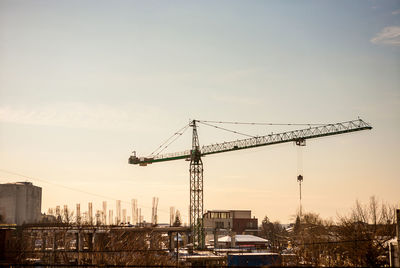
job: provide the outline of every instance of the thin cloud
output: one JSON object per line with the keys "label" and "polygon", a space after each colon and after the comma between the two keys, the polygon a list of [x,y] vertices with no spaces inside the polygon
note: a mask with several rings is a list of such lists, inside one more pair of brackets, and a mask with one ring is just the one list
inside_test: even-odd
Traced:
{"label": "thin cloud", "polygon": [[386,27],[383,29],[374,37],[370,40],[373,44],[379,44],[395,46],[400,46],[400,26],[388,26],[390,27]]}
{"label": "thin cloud", "polygon": [[393,15],[396,15],[400,14],[400,9],[398,9],[392,12]]}
{"label": "thin cloud", "polygon": [[[103,129],[130,129],[140,121],[146,118],[140,118],[141,113],[136,109],[120,109],[106,105],[100,104],[90,104],[77,102],[71,103],[61,103],[44,105],[35,107],[13,106],[0,106],[0,122],[33,125],[50,126],[76,128]],[[142,109],[149,113],[153,112],[148,109]],[[135,116],[133,121],[132,113]]]}

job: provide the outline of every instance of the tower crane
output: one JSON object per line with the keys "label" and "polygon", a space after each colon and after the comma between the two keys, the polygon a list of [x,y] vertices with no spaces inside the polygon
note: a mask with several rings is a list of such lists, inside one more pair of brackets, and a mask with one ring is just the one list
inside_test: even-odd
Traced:
{"label": "tower crane", "polygon": [[[137,164],[141,166],[145,166],[153,163],[184,159],[190,161],[190,211],[191,241],[196,248],[204,248],[203,211],[203,168],[202,157],[208,155],[234,151],[282,143],[293,142],[299,146],[304,146],[307,139],[323,137],[359,131],[373,129],[370,125],[361,119],[331,124],[297,124],[300,125],[308,125],[307,128],[284,132],[246,138],[233,141],[200,146],[197,129],[198,123],[207,124],[211,122],[218,123],[224,122],[211,121],[192,120],[187,127],[192,127],[192,146],[190,150],[165,154],[152,154],[147,157],[138,157],[135,152],[129,157],[128,164]],[[271,125],[297,125],[295,124],[268,124]]]}

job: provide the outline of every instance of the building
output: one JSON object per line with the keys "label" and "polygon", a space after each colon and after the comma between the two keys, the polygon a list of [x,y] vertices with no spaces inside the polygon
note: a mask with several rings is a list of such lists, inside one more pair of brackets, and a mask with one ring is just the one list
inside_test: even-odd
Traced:
{"label": "building", "polygon": [[207,243],[216,236],[227,235],[233,233],[237,234],[241,234],[258,235],[258,219],[251,216],[251,210],[212,210],[206,212],[203,216],[203,221],[205,232],[205,238]]}
{"label": "building", "polygon": [[398,248],[399,246],[397,237],[394,237],[394,238],[386,242],[386,245],[388,245],[389,251],[389,266],[392,267],[400,267],[399,256],[398,257],[399,252],[400,252]]}
{"label": "building", "polygon": [[[225,236],[218,238],[217,245],[218,247],[223,248],[255,248],[266,249],[269,245],[269,241],[260,237],[255,236],[251,235],[232,235],[230,236]],[[212,239],[211,242],[215,242]]]}
{"label": "building", "polygon": [[42,188],[34,185],[30,182],[19,182],[13,183],[0,184],[0,219],[2,223],[10,224],[14,224],[21,225],[25,223],[33,223],[37,222],[41,220],[41,208]]}

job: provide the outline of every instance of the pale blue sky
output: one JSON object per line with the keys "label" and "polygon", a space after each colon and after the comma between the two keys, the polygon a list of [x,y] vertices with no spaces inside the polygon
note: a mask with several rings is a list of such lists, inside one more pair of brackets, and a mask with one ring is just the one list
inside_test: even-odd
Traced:
{"label": "pale blue sky", "polygon": [[[0,169],[12,171],[106,196],[128,200],[138,197],[140,205],[151,206],[151,196],[160,196],[161,219],[167,222],[169,206],[178,207],[186,216],[189,199],[188,162],[162,163],[143,168],[127,165],[127,159],[132,150],[147,155],[166,138],[193,118],[213,120],[262,122],[338,122],[362,117],[373,125],[374,131],[310,141],[304,151],[304,208],[327,217],[335,217],[337,212],[345,213],[357,198],[365,202],[372,195],[392,203],[399,202],[400,144],[400,1],[9,1],[1,0],[0,5]],[[296,212],[298,195],[296,148],[290,144],[205,158],[205,208],[210,209],[252,209],[260,219],[266,216],[286,222]],[[43,188],[43,210],[56,205],[82,203],[92,199],[99,208],[102,199],[32,180]],[[200,128],[200,143],[205,144],[237,138],[230,135]],[[170,151],[183,150],[190,146],[190,135],[186,135]],[[20,180],[18,176],[0,172],[0,182]],[[261,134],[280,130],[241,128],[245,132]]]}

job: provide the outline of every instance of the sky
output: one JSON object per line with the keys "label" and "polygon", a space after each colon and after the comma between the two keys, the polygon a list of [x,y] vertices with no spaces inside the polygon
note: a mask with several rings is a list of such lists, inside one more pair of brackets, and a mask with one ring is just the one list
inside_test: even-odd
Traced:
{"label": "sky", "polygon": [[[291,222],[299,207],[299,187],[296,180],[299,172],[303,173],[302,196],[303,209],[334,220],[350,211],[356,200],[366,203],[372,195],[389,204],[400,204],[400,139],[400,1],[343,1],[43,1],[0,0],[0,182],[31,181],[43,189],[42,210],[66,204],[73,209],[78,202],[84,211],[89,201],[99,210],[104,199],[115,211],[115,200],[122,200],[123,207],[129,209],[130,199],[136,198],[146,220],[150,221],[152,196],[159,197],[158,217],[161,222],[169,222],[169,208],[173,206],[181,211],[183,222],[188,222],[189,192],[189,163],[182,160],[155,164],[144,167],[129,165],[127,160],[133,150],[140,156],[147,156],[165,140],[192,119],[246,122],[299,123],[335,123],[361,118],[372,125],[373,130],[311,140],[301,150],[290,143],[204,157],[204,209],[250,209],[260,222],[265,216],[286,223]],[[200,125],[199,138],[201,145],[238,139],[234,134]],[[252,135],[275,133],[285,129],[269,126],[225,126]],[[183,151],[191,147],[191,134],[189,130],[164,152]]]}

